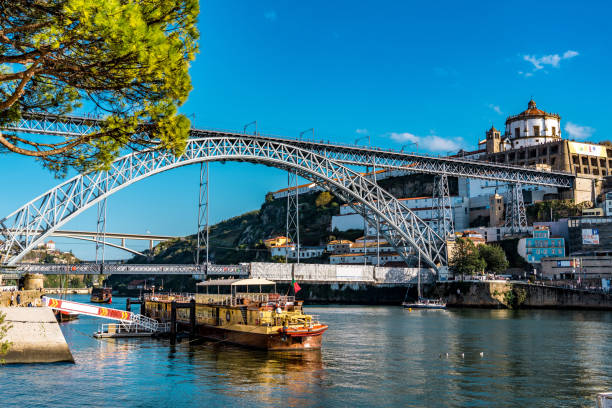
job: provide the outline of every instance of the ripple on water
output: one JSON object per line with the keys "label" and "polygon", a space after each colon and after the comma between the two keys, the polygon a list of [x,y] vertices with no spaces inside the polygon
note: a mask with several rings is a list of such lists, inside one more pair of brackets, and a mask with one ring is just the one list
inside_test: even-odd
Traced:
{"label": "ripple on water", "polygon": [[[163,406],[262,406],[313,407],[435,406],[568,407],[593,406],[595,393],[612,389],[612,317],[604,312],[472,310],[420,311],[409,312],[398,307],[319,306],[307,308],[329,325],[321,352],[293,353],[266,353],[214,342],[182,342],[171,348],[166,341],[150,339],[122,339],[102,341],[90,337],[100,322],[88,316],[61,326],[74,354],[77,364],[26,365],[6,366],[0,369],[0,386],[4,406],[121,406],[140,407]],[[124,300],[115,298],[115,307],[122,307]]]}

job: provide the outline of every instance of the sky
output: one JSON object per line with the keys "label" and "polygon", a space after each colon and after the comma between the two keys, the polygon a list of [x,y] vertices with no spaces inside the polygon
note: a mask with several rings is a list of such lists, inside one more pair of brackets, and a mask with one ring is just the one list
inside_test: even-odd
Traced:
{"label": "sky", "polygon": [[[575,140],[596,141],[612,139],[609,95],[612,95],[610,5],[605,2],[538,1],[529,3],[452,1],[347,1],[233,0],[200,1],[200,52],[191,68],[193,90],[181,111],[190,117],[195,127],[238,130],[255,119],[260,133],[296,137],[304,130],[314,128],[315,138],[345,143],[370,143],[374,146],[412,150],[441,154],[460,148],[473,149],[491,125],[503,130],[506,117],[523,111],[532,97],[540,109],[561,114],[564,136]],[[107,231],[181,236],[196,232],[199,166],[190,166],[163,173],[134,184],[108,198]],[[240,163],[210,164],[210,218],[211,224],[260,207],[266,193],[286,187],[287,173],[266,166]],[[1,184],[0,217],[7,215],[28,201],[61,182],[30,158],[6,155],[0,157]],[[62,250],[72,249],[82,259],[92,259],[96,251],[92,243],[54,239]],[[66,224],[61,228],[95,230],[95,207]],[[125,252],[107,249],[106,259],[128,258]],[[147,243],[131,242],[131,248],[146,249]]]}

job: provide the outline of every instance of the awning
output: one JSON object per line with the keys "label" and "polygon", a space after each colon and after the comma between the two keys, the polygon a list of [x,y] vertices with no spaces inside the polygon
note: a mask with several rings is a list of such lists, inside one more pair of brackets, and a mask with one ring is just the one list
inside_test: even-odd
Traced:
{"label": "awning", "polygon": [[272,285],[276,284],[276,282],[258,278],[252,278],[250,279],[222,279],[210,280],[197,283],[197,286],[242,286],[265,285]]}

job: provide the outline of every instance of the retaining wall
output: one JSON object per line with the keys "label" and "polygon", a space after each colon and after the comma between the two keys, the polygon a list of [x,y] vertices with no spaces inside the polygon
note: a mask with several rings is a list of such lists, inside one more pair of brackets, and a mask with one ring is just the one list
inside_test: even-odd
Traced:
{"label": "retaining wall", "polygon": [[0,358],[4,359],[6,363],[39,363],[62,362],[74,362],[74,359],[53,313],[51,309],[39,307],[0,307],[0,313],[5,314],[5,322],[9,323],[11,327],[8,331],[5,339],[11,342],[8,353]]}
{"label": "retaining wall", "polygon": [[446,298],[448,307],[472,307],[495,308],[509,308],[507,293],[513,291],[524,291],[525,299],[519,304],[513,306],[521,308],[587,309],[612,310],[612,295],[571,289],[514,282],[490,281],[492,282],[442,282],[437,284],[431,295]]}
{"label": "retaining wall", "polygon": [[[418,268],[406,268],[376,267],[368,265],[341,265],[319,264],[295,264],[273,263],[250,263],[250,277],[255,278],[261,278],[281,282],[288,282],[294,279],[301,283],[354,283],[389,284],[398,284],[403,285],[416,283]],[[425,282],[432,282],[434,275],[432,270],[421,268],[421,279]]]}

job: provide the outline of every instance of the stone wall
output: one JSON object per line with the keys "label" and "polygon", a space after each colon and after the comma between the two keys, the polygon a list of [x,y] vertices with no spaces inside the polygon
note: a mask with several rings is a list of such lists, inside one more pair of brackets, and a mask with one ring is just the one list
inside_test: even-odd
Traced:
{"label": "stone wall", "polygon": [[61,362],[74,362],[74,359],[53,313],[51,309],[39,307],[24,308],[18,307],[0,307],[0,313],[5,314],[5,320],[10,326],[6,338],[11,343],[8,353],[0,358],[4,359],[6,363],[38,363]]}
{"label": "stone wall", "polygon": [[10,305],[11,292],[15,297],[15,303],[16,301],[17,294],[21,294],[21,306],[27,306],[31,302],[35,305],[40,306],[40,296],[45,293],[38,290],[24,290],[20,291],[10,292],[8,291],[0,292],[0,307],[6,307]]}
{"label": "stone wall", "polygon": [[[319,264],[295,264],[273,263],[250,263],[250,278],[261,278],[281,282],[295,280],[301,283],[352,283],[393,284],[404,284],[416,283],[418,268],[408,268],[376,267],[368,265],[341,265]],[[433,270],[422,268],[421,279],[425,282],[432,282],[434,277]]]}
{"label": "stone wall", "polygon": [[[429,296],[441,296],[447,300],[447,306],[453,307],[509,308],[507,307],[528,308],[582,309],[612,310],[612,295],[556,287],[497,281],[489,282],[444,282],[438,283]],[[523,296],[525,297],[517,304],[512,304],[511,301]]]}

